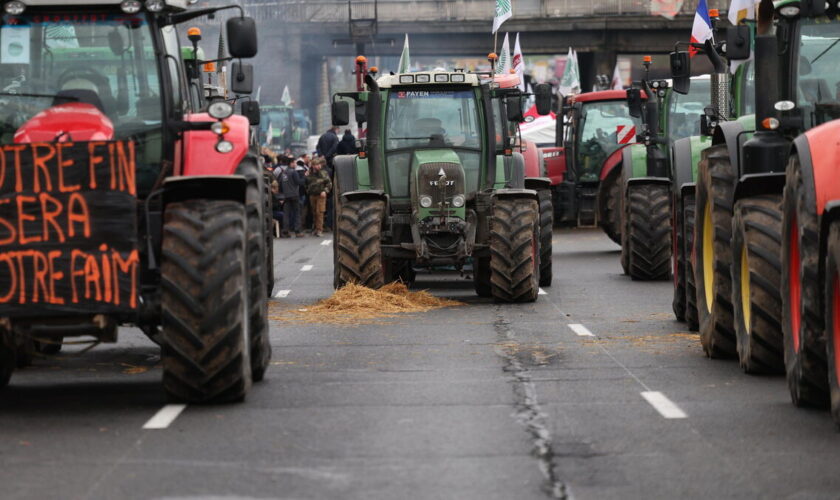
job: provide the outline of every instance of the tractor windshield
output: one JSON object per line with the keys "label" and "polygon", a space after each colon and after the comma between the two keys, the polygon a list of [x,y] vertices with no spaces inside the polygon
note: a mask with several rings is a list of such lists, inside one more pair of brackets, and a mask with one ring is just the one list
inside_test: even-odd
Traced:
{"label": "tractor windshield", "polygon": [[480,164],[481,134],[478,111],[478,103],[474,90],[392,90],[389,94],[386,116],[385,138],[387,173],[392,197],[409,197],[409,177],[412,151],[421,148],[441,148],[452,149],[457,153],[464,168],[467,192],[477,191]]}
{"label": "tractor windshield", "polygon": [[800,54],[798,67],[797,104],[803,109],[806,121],[806,129],[840,117],[840,67],[837,63],[840,58],[840,20],[835,18],[822,17],[802,20]]}
{"label": "tractor windshield", "polygon": [[289,146],[286,139],[287,134],[291,132],[290,128],[292,124],[290,119],[291,113],[289,109],[269,109],[262,111],[260,123],[261,132],[264,138],[265,144],[281,149]]}
{"label": "tractor windshield", "polygon": [[683,95],[676,92],[671,93],[672,98],[668,117],[669,121],[669,141],[672,142],[682,138],[700,134],[700,120],[710,99],[710,79],[698,79],[691,82],[689,94]]}
{"label": "tractor windshield", "polygon": [[[576,159],[578,180],[582,182],[598,181],[601,167],[608,157],[625,143],[635,142],[635,134],[628,133],[627,126],[636,126],[636,132],[640,130],[640,119],[630,117],[626,101],[621,100],[587,102],[582,106],[579,130],[577,136]],[[623,134],[618,135],[620,126]]]}

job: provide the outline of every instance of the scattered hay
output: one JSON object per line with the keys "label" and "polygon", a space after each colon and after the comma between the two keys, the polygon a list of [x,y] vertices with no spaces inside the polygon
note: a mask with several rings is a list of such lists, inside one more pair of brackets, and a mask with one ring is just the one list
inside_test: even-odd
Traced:
{"label": "scattered hay", "polygon": [[380,319],[389,318],[405,313],[425,312],[430,310],[447,307],[461,306],[466,304],[458,301],[436,297],[425,291],[412,292],[403,283],[395,282],[376,290],[351,283],[334,292],[332,296],[316,303],[296,310],[287,310],[270,318],[278,321],[300,323],[322,323],[346,325],[373,323]]}

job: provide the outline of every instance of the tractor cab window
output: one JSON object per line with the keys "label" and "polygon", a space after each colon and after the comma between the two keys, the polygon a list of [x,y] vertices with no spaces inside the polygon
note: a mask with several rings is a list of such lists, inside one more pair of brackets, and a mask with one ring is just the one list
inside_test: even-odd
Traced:
{"label": "tractor cab window", "polygon": [[285,148],[290,147],[290,143],[292,139],[294,124],[292,118],[292,114],[290,109],[263,109],[260,121],[261,136],[263,139],[263,143],[276,152],[282,152]]}
{"label": "tractor cab window", "polygon": [[411,151],[422,148],[433,149],[437,148],[452,149],[458,154],[464,169],[467,192],[477,190],[479,179],[481,140],[481,130],[478,112],[478,102],[472,89],[466,90],[391,90],[386,112],[385,139],[387,173],[392,196],[408,198]]}
{"label": "tractor cab window", "polygon": [[671,93],[671,104],[668,116],[668,134],[671,142],[683,138],[700,134],[700,122],[706,106],[710,99],[710,79],[698,79],[691,82],[689,94],[683,95],[675,92]]}
{"label": "tractor cab window", "polygon": [[[113,132],[111,139],[132,139],[136,142],[138,190],[142,194],[144,185],[154,183],[162,156],[162,104],[156,57],[150,29],[143,15],[128,15],[121,13],[35,13],[16,16],[4,15],[0,27],[0,141],[5,144],[15,142],[15,133],[25,126],[33,126],[32,118],[41,113],[70,103],[90,114],[98,114]],[[68,129],[54,140],[73,140],[73,125],[69,124]]]}
{"label": "tractor cab window", "polygon": [[[625,100],[615,101],[587,102],[582,106],[579,130],[577,137],[576,158],[578,180],[582,182],[598,181],[601,167],[608,157],[621,146],[624,141],[635,142],[635,136],[627,133],[630,127],[636,126],[636,131],[640,130],[640,119],[630,117]],[[618,136],[620,126],[622,135]]]}
{"label": "tractor cab window", "polygon": [[840,117],[840,67],[837,63],[840,58],[840,20],[835,16],[801,20],[801,34],[797,78],[797,104],[802,108],[806,123],[806,129]]}

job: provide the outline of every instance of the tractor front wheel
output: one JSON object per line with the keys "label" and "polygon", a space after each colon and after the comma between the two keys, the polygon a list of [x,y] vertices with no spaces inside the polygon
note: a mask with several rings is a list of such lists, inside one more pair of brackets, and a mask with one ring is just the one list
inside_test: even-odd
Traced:
{"label": "tractor front wheel", "polygon": [[554,212],[552,200],[552,195],[550,189],[538,190],[540,222],[540,237],[539,241],[540,267],[539,275],[540,275],[539,286],[550,287],[553,279],[552,267],[553,241],[553,218]]}
{"label": "tractor front wheel", "polygon": [[670,191],[669,186],[660,184],[635,184],[628,187],[625,209],[628,251],[629,256],[628,267],[630,277],[635,280],[665,280],[670,276],[671,249],[671,234]]}
{"label": "tractor front wheel", "polygon": [[336,288],[352,283],[375,289],[381,288],[385,283],[385,267],[380,243],[384,213],[384,202],[380,200],[355,200],[342,203],[339,210],[335,239],[335,284]]}
{"label": "tractor front wheel", "polygon": [[172,400],[195,403],[219,403],[243,400],[251,385],[251,372],[248,306],[247,234],[244,204],[231,201],[195,199],[168,204],[164,214],[161,272],[162,296],[162,330],[163,338],[162,357],[164,390]]}
{"label": "tractor front wheel", "polygon": [[825,298],[826,346],[828,381],[831,414],[836,426],[840,429],[840,222],[833,222],[830,228],[827,245]]}
{"label": "tractor front wheel", "polygon": [[268,312],[268,289],[274,285],[267,285],[269,274],[273,274],[273,268],[268,266],[268,244],[273,245],[273,237],[271,242],[267,241],[266,234],[271,234],[271,226],[266,225],[265,179],[259,170],[259,165],[251,162],[242,162],[239,173],[247,179],[246,196],[246,223],[247,241],[246,246],[249,299],[248,297],[249,313],[250,354],[252,381],[262,381],[271,359],[271,347],[269,335]]}
{"label": "tractor front wheel", "polygon": [[781,195],[764,195],[741,199],[735,205],[735,216],[733,220],[733,243],[732,266],[734,322],[740,364],[746,373],[782,373],[784,368],[781,323],[781,298],[778,292],[780,286],[781,220]]}
{"label": "tractor front wheel", "polygon": [[693,193],[684,195],[682,201],[682,219],[684,239],[683,250],[683,255],[685,270],[685,301],[686,305],[685,314],[685,320],[690,331],[698,331],[699,327],[693,256],[695,233],[695,196]]}
{"label": "tractor front wheel", "polygon": [[782,254],[782,324],[784,339],[784,357],[787,380],[793,403],[798,406],[826,407],[828,400],[828,392],[825,355],[826,349],[823,343],[823,310],[820,299],[821,290],[819,273],[820,229],[815,206],[809,205],[798,156],[793,156],[788,163],[783,199]]}
{"label": "tractor front wheel", "polygon": [[674,289],[672,301],[672,309],[678,321],[685,321],[686,307],[685,259],[684,236],[684,227],[682,221],[683,214],[682,201],[678,196],[673,195],[672,210],[672,263],[673,283]]}
{"label": "tractor front wheel", "polygon": [[498,302],[532,302],[537,299],[539,288],[539,214],[537,201],[528,199],[495,199],[490,226],[491,240],[490,244],[491,292],[494,299]]}
{"label": "tractor front wheel", "polygon": [[621,190],[622,186],[621,165],[617,165],[603,181],[599,193],[600,197],[599,204],[601,213],[600,224],[602,228],[610,239],[616,243],[621,244]]}
{"label": "tractor front wheel", "polygon": [[728,152],[725,145],[717,145],[703,151],[700,163],[696,196],[696,237],[694,243],[694,251],[696,256],[695,275],[697,306],[699,317],[701,344],[707,356],[714,358],[734,357],[737,353],[733,319],[731,267],[732,255],[731,246],[734,172],[729,160]]}

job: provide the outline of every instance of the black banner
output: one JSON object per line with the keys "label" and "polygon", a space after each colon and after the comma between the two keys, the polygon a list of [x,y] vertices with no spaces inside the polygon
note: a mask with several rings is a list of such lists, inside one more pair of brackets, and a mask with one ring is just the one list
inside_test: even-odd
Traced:
{"label": "black banner", "polygon": [[82,142],[13,144],[0,146],[0,316],[31,316],[72,313],[120,313],[135,310],[138,304],[139,253],[137,249],[135,161],[134,143],[129,141],[94,141]]}

